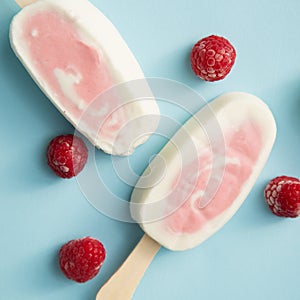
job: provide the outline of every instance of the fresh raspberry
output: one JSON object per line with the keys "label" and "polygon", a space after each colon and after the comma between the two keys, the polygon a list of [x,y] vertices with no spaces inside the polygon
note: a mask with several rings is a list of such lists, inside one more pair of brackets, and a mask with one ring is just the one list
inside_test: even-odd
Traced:
{"label": "fresh raspberry", "polygon": [[81,138],[70,134],[58,136],[51,140],[48,146],[47,151],[47,156],[48,164],[57,176],[64,178],[70,178],[78,174],[84,167],[87,161],[88,155],[88,151],[86,146]]}
{"label": "fresh raspberry", "polygon": [[294,218],[300,216],[300,183],[299,179],[292,177],[285,176],[281,176],[273,179],[269,182],[265,189],[264,194],[266,201],[269,206],[270,210],[276,215],[282,217],[287,217]]}
{"label": "fresh raspberry", "polygon": [[98,273],[105,259],[106,253],[105,249],[102,243],[95,239],[90,237],[86,237],[84,238],[70,241],[61,247],[59,254],[59,261],[60,267],[65,276],[70,279],[81,283],[85,282],[95,277]]}
{"label": "fresh raspberry", "polygon": [[194,73],[202,79],[211,82],[219,80],[224,79],[230,71],[235,61],[236,56],[236,52],[234,48],[228,40],[223,37],[212,35],[200,40],[195,44],[193,48],[190,56],[191,64]]}

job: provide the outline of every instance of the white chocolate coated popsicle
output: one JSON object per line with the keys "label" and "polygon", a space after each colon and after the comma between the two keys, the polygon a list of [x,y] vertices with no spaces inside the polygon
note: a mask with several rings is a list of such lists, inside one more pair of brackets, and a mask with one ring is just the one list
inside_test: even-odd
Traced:
{"label": "white chocolate coated popsicle", "polygon": [[191,118],[184,125],[173,137],[151,163],[139,180],[131,198],[131,212],[133,217],[148,235],[163,246],[172,250],[184,250],[195,247],[205,240],[219,229],[232,217],[246,198],[254,184],[266,161],[272,148],[276,135],[276,126],[272,113],[264,102],[258,98],[250,94],[236,92],[225,94],[215,99]]}
{"label": "white chocolate coated popsicle", "polygon": [[[11,24],[10,33],[11,46],[18,57],[32,77],[42,90],[65,117],[96,146],[109,153],[120,155],[128,155],[132,153],[135,147],[145,142],[158,126],[159,116],[159,109],[145,79],[140,81],[139,85],[140,91],[138,95],[126,85],[112,89],[122,83],[144,78],[143,73],[136,59],[115,27],[102,13],[87,0],[39,0],[22,9],[14,18]],[[150,123],[148,116],[153,116]]]}

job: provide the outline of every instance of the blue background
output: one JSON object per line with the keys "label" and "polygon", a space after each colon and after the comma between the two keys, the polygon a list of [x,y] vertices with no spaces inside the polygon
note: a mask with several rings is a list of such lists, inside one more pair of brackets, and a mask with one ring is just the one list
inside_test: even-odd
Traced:
{"label": "blue background", "polygon": [[[299,30],[300,1],[283,1],[260,0],[244,1],[178,1],[145,0],[111,1],[91,1],[108,16],[119,30],[136,56],[146,76],[170,78],[184,83],[199,92],[204,98],[209,100],[226,91],[243,91],[252,93],[264,99],[274,113],[278,126],[278,136],[270,158],[248,198],[236,215],[217,233],[198,247],[188,251],[179,253],[161,249],[146,273],[137,289],[133,300],[168,299],[176,300],[183,299],[231,299],[300,300],[299,276],[300,264],[300,220],[282,219],[272,215],[266,206],[262,195],[263,189],[269,179],[282,174],[299,177],[300,121],[300,43]],[[8,34],[10,20],[19,9],[13,0],[1,0],[0,9],[0,97],[1,101],[0,120],[1,131],[0,168],[1,203],[0,216],[0,299],[61,300],[94,299],[97,290],[109,278],[125,259],[143,234],[138,225],[119,222],[101,214],[91,206],[79,189],[76,179],[62,180],[54,176],[45,163],[45,151],[48,141],[56,135],[73,132],[73,128],[58,112],[37,87],[14,55],[9,45]],[[107,259],[98,276],[86,284],[78,284],[64,278],[57,265],[57,252],[60,246],[69,240],[89,235],[94,236],[103,242],[107,250]],[[237,60],[232,72],[225,80],[215,83],[205,83],[195,77],[191,71],[188,58],[191,47],[199,39],[210,34],[218,34],[226,37],[234,44],[237,51]],[[146,144],[130,159],[140,173],[145,168],[147,160],[138,158],[146,155],[150,156],[158,150]],[[96,159],[106,172],[106,178],[114,180],[110,157],[97,150]],[[115,182],[115,193],[129,199],[131,188]],[[163,112],[172,116],[172,108]],[[178,119],[183,121],[183,117],[179,114]]]}

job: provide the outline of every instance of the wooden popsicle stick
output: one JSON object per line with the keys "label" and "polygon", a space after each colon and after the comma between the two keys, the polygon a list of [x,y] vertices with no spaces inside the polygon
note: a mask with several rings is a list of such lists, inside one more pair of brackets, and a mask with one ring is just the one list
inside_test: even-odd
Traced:
{"label": "wooden popsicle stick", "polygon": [[148,236],[145,233],[140,241],[130,254],[126,260],[110,279],[106,282],[96,295],[96,300],[127,300],[131,299],[137,286],[142,278],[145,272],[153,259],[160,248],[160,244],[159,244]]}
{"label": "wooden popsicle stick", "polygon": [[16,3],[22,8],[36,1],[37,0],[15,0]]}

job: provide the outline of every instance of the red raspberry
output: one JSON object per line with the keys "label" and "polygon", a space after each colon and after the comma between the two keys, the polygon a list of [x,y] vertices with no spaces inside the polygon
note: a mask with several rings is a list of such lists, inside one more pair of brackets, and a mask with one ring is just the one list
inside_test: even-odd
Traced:
{"label": "red raspberry", "polygon": [[270,210],[276,215],[282,217],[287,217],[294,218],[300,216],[300,183],[299,179],[292,177],[285,176],[281,176],[273,179],[269,182],[265,189],[264,194],[266,201],[269,206]]}
{"label": "red raspberry", "polygon": [[224,79],[230,71],[235,61],[236,56],[236,52],[234,48],[228,40],[223,37],[212,35],[198,41],[194,46],[191,53],[190,57],[191,63],[192,68],[195,74],[205,81],[211,81],[211,82],[219,80]]}
{"label": "red raspberry", "polygon": [[47,151],[47,156],[48,164],[57,176],[64,178],[70,178],[78,174],[82,170],[85,165],[87,161],[88,155],[88,151],[86,146],[81,138],[70,134],[66,135],[62,135],[52,139],[48,146]]}
{"label": "red raspberry", "polygon": [[81,283],[85,282],[95,277],[98,273],[105,259],[106,253],[105,249],[102,243],[97,240],[90,237],[86,237],[84,238],[70,241],[61,247],[59,254],[59,261],[60,267],[65,276],[70,279]]}

